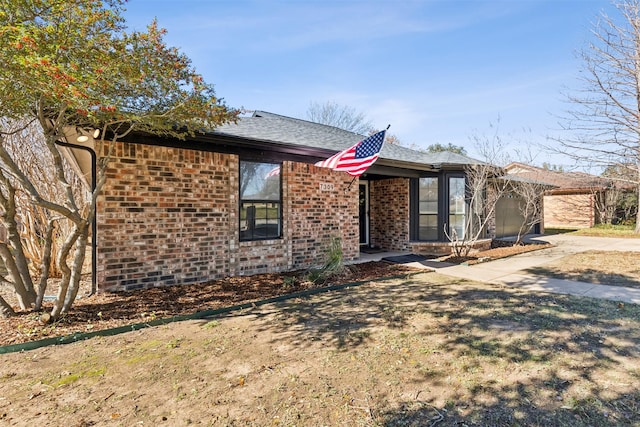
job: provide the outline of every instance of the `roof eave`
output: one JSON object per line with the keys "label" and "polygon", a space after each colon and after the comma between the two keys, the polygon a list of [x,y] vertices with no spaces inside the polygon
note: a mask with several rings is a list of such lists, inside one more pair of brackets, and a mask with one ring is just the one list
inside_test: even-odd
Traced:
{"label": "roof eave", "polygon": [[396,168],[413,170],[429,172],[436,172],[441,169],[440,165],[421,163],[408,162],[404,161],[380,157],[374,165],[386,166]]}
{"label": "roof eave", "polygon": [[582,194],[591,194],[604,191],[608,189],[604,187],[580,187],[568,188],[558,187],[547,192],[547,193],[551,195],[559,195]]}

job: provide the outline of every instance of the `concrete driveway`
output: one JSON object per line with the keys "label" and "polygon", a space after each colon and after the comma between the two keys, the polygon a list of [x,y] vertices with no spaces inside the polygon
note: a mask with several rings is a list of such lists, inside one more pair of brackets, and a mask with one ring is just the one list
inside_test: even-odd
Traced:
{"label": "concrete driveway", "polygon": [[526,271],[533,267],[539,267],[568,255],[589,250],[616,251],[635,251],[640,252],[640,239],[588,237],[561,234],[548,236],[532,236],[528,239],[533,241],[553,243],[554,247],[522,254],[507,258],[469,266],[457,265],[431,261],[409,264],[435,270],[441,274],[466,279],[519,287],[529,290],[586,296],[625,302],[640,304],[640,289],[619,287],[557,279],[534,275]]}

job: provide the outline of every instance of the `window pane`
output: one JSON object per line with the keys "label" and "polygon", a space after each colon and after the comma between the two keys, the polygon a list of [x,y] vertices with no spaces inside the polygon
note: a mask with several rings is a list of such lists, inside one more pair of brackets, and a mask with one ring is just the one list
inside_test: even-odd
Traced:
{"label": "window pane", "polygon": [[280,238],[282,225],[281,212],[281,196],[280,192],[281,184],[280,173],[281,165],[276,163],[267,163],[240,161],[240,240],[250,240]]}
{"label": "window pane", "polygon": [[449,206],[450,214],[464,214],[466,210],[465,193],[465,178],[449,178]]}
{"label": "window pane", "polygon": [[437,227],[437,215],[420,215],[420,219],[419,222],[421,227]]}
{"label": "window pane", "polygon": [[455,177],[449,178],[449,232],[453,234],[454,229],[458,238],[465,238],[465,232],[466,209],[465,186],[465,178],[459,177]]}
{"label": "window pane", "polygon": [[419,193],[419,198],[420,202],[429,202],[437,204],[438,198],[438,177],[432,177],[430,178],[420,178]]}
{"label": "window pane", "polygon": [[438,206],[437,201],[420,201],[420,214],[437,214],[438,210]]}
{"label": "window pane", "polygon": [[240,210],[240,232],[242,240],[274,238],[280,237],[280,203],[262,203],[242,202]]}
{"label": "window pane", "polygon": [[449,229],[451,233],[455,230],[457,237],[461,239],[465,237],[465,215],[449,215]]}
{"label": "window pane", "polygon": [[267,200],[280,201],[280,164],[251,162],[240,161],[240,196],[242,200]]}
{"label": "window pane", "polygon": [[438,240],[438,218],[437,214],[435,215],[419,215],[419,221],[418,240]]}
{"label": "window pane", "polygon": [[437,177],[419,178],[418,207],[419,211],[418,222],[418,240],[438,240],[438,218],[439,204],[438,200],[439,186]]}

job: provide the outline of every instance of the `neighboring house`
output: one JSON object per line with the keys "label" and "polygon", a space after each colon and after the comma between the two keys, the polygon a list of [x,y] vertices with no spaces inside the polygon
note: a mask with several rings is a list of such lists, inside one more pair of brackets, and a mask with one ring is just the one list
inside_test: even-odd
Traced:
{"label": "neighboring house", "polygon": [[520,163],[512,163],[505,167],[507,174],[521,177],[545,183],[553,187],[545,192],[543,201],[544,209],[544,228],[588,228],[594,226],[599,220],[598,204],[606,197],[606,193],[610,187],[610,181],[593,175],[581,172],[563,172],[550,170]]}
{"label": "neighboring house", "polygon": [[[115,146],[97,209],[97,270],[99,287],[110,291],[199,282],[230,276],[302,269],[322,264],[332,239],[341,238],[345,260],[358,259],[361,247],[375,247],[390,251],[412,251],[418,253],[447,253],[451,250],[443,229],[446,223],[462,230],[466,216],[464,167],[478,162],[468,157],[448,152],[429,154],[386,143],[378,160],[364,175],[352,182],[352,176],[313,164],[363,140],[362,136],[333,127],[259,111],[251,117],[240,118],[238,123],[220,126],[213,132],[185,140],[169,139],[146,135],[132,135]],[[82,171],[89,167],[80,150],[72,150]]]}

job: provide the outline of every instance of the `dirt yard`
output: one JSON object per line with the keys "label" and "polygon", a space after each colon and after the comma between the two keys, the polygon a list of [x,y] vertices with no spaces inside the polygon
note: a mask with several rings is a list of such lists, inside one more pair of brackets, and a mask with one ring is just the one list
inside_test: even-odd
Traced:
{"label": "dirt yard", "polygon": [[315,283],[308,282],[305,277],[308,272],[302,271],[280,274],[266,274],[225,278],[207,283],[167,287],[163,287],[119,293],[100,293],[87,297],[90,283],[85,283],[85,288],[69,313],[53,324],[43,324],[40,320],[40,315],[29,311],[19,312],[17,316],[4,319],[0,317],[0,346],[15,344],[79,333],[89,332],[177,316],[188,315],[201,311],[223,308],[293,293],[336,285],[405,273],[413,270],[401,265],[384,262],[370,262],[345,267],[342,273],[334,275],[326,280]]}
{"label": "dirt yard", "polygon": [[[525,294],[519,290],[447,278],[433,273],[421,273],[388,263],[370,263],[352,267],[322,286],[362,280],[364,284],[332,292],[255,307],[204,320],[179,322],[57,347],[46,347],[22,353],[0,354],[0,425],[23,426],[38,424],[74,426],[191,425],[309,426],[328,425],[395,426],[460,426],[509,425],[580,426],[640,425],[640,307],[568,296]],[[226,279],[202,285],[155,289],[125,294],[105,294],[79,300],[72,314],[52,325],[42,325],[35,314],[24,313],[10,320],[0,319],[1,345],[142,322],[314,288],[299,273]],[[577,269],[634,275],[621,267],[634,264],[620,254],[604,256],[596,254],[595,260],[607,260],[607,264],[598,264],[586,253],[548,267],[560,270],[572,265]],[[499,258],[524,249],[498,248],[477,256]],[[392,275],[400,278],[377,281],[371,279]]]}
{"label": "dirt yard", "polygon": [[640,288],[640,267],[638,263],[638,252],[602,251],[586,251],[564,257],[554,262],[529,270],[530,273],[563,279],[608,285]]}
{"label": "dirt yard", "polygon": [[[38,313],[20,312],[18,316],[6,319],[0,318],[0,346],[15,344],[85,332],[89,332],[176,316],[193,314],[198,311],[222,308],[297,292],[400,274],[412,270],[401,265],[384,262],[370,262],[346,266],[342,272],[318,283],[311,283],[305,278],[308,272],[302,271],[280,274],[266,274],[227,278],[206,283],[141,290],[124,293],[100,293],[86,298],[90,285],[87,281],[70,313],[52,324],[42,324]],[[477,258],[494,259],[543,248],[540,244],[523,246],[495,248],[464,259],[444,258],[449,262],[475,262]],[[2,295],[17,306],[10,293],[6,292]],[[6,289],[0,288],[0,293]]]}
{"label": "dirt yard", "polygon": [[640,307],[560,295],[537,295],[508,288],[446,278],[435,273],[419,273],[396,279],[368,283],[343,290],[253,308],[205,320],[183,322],[56,347],[47,347],[27,352],[0,355],[0,424],[11,426],[56,425],[73,427],[154,425],[291,426],[585,426],[640,425]]}

